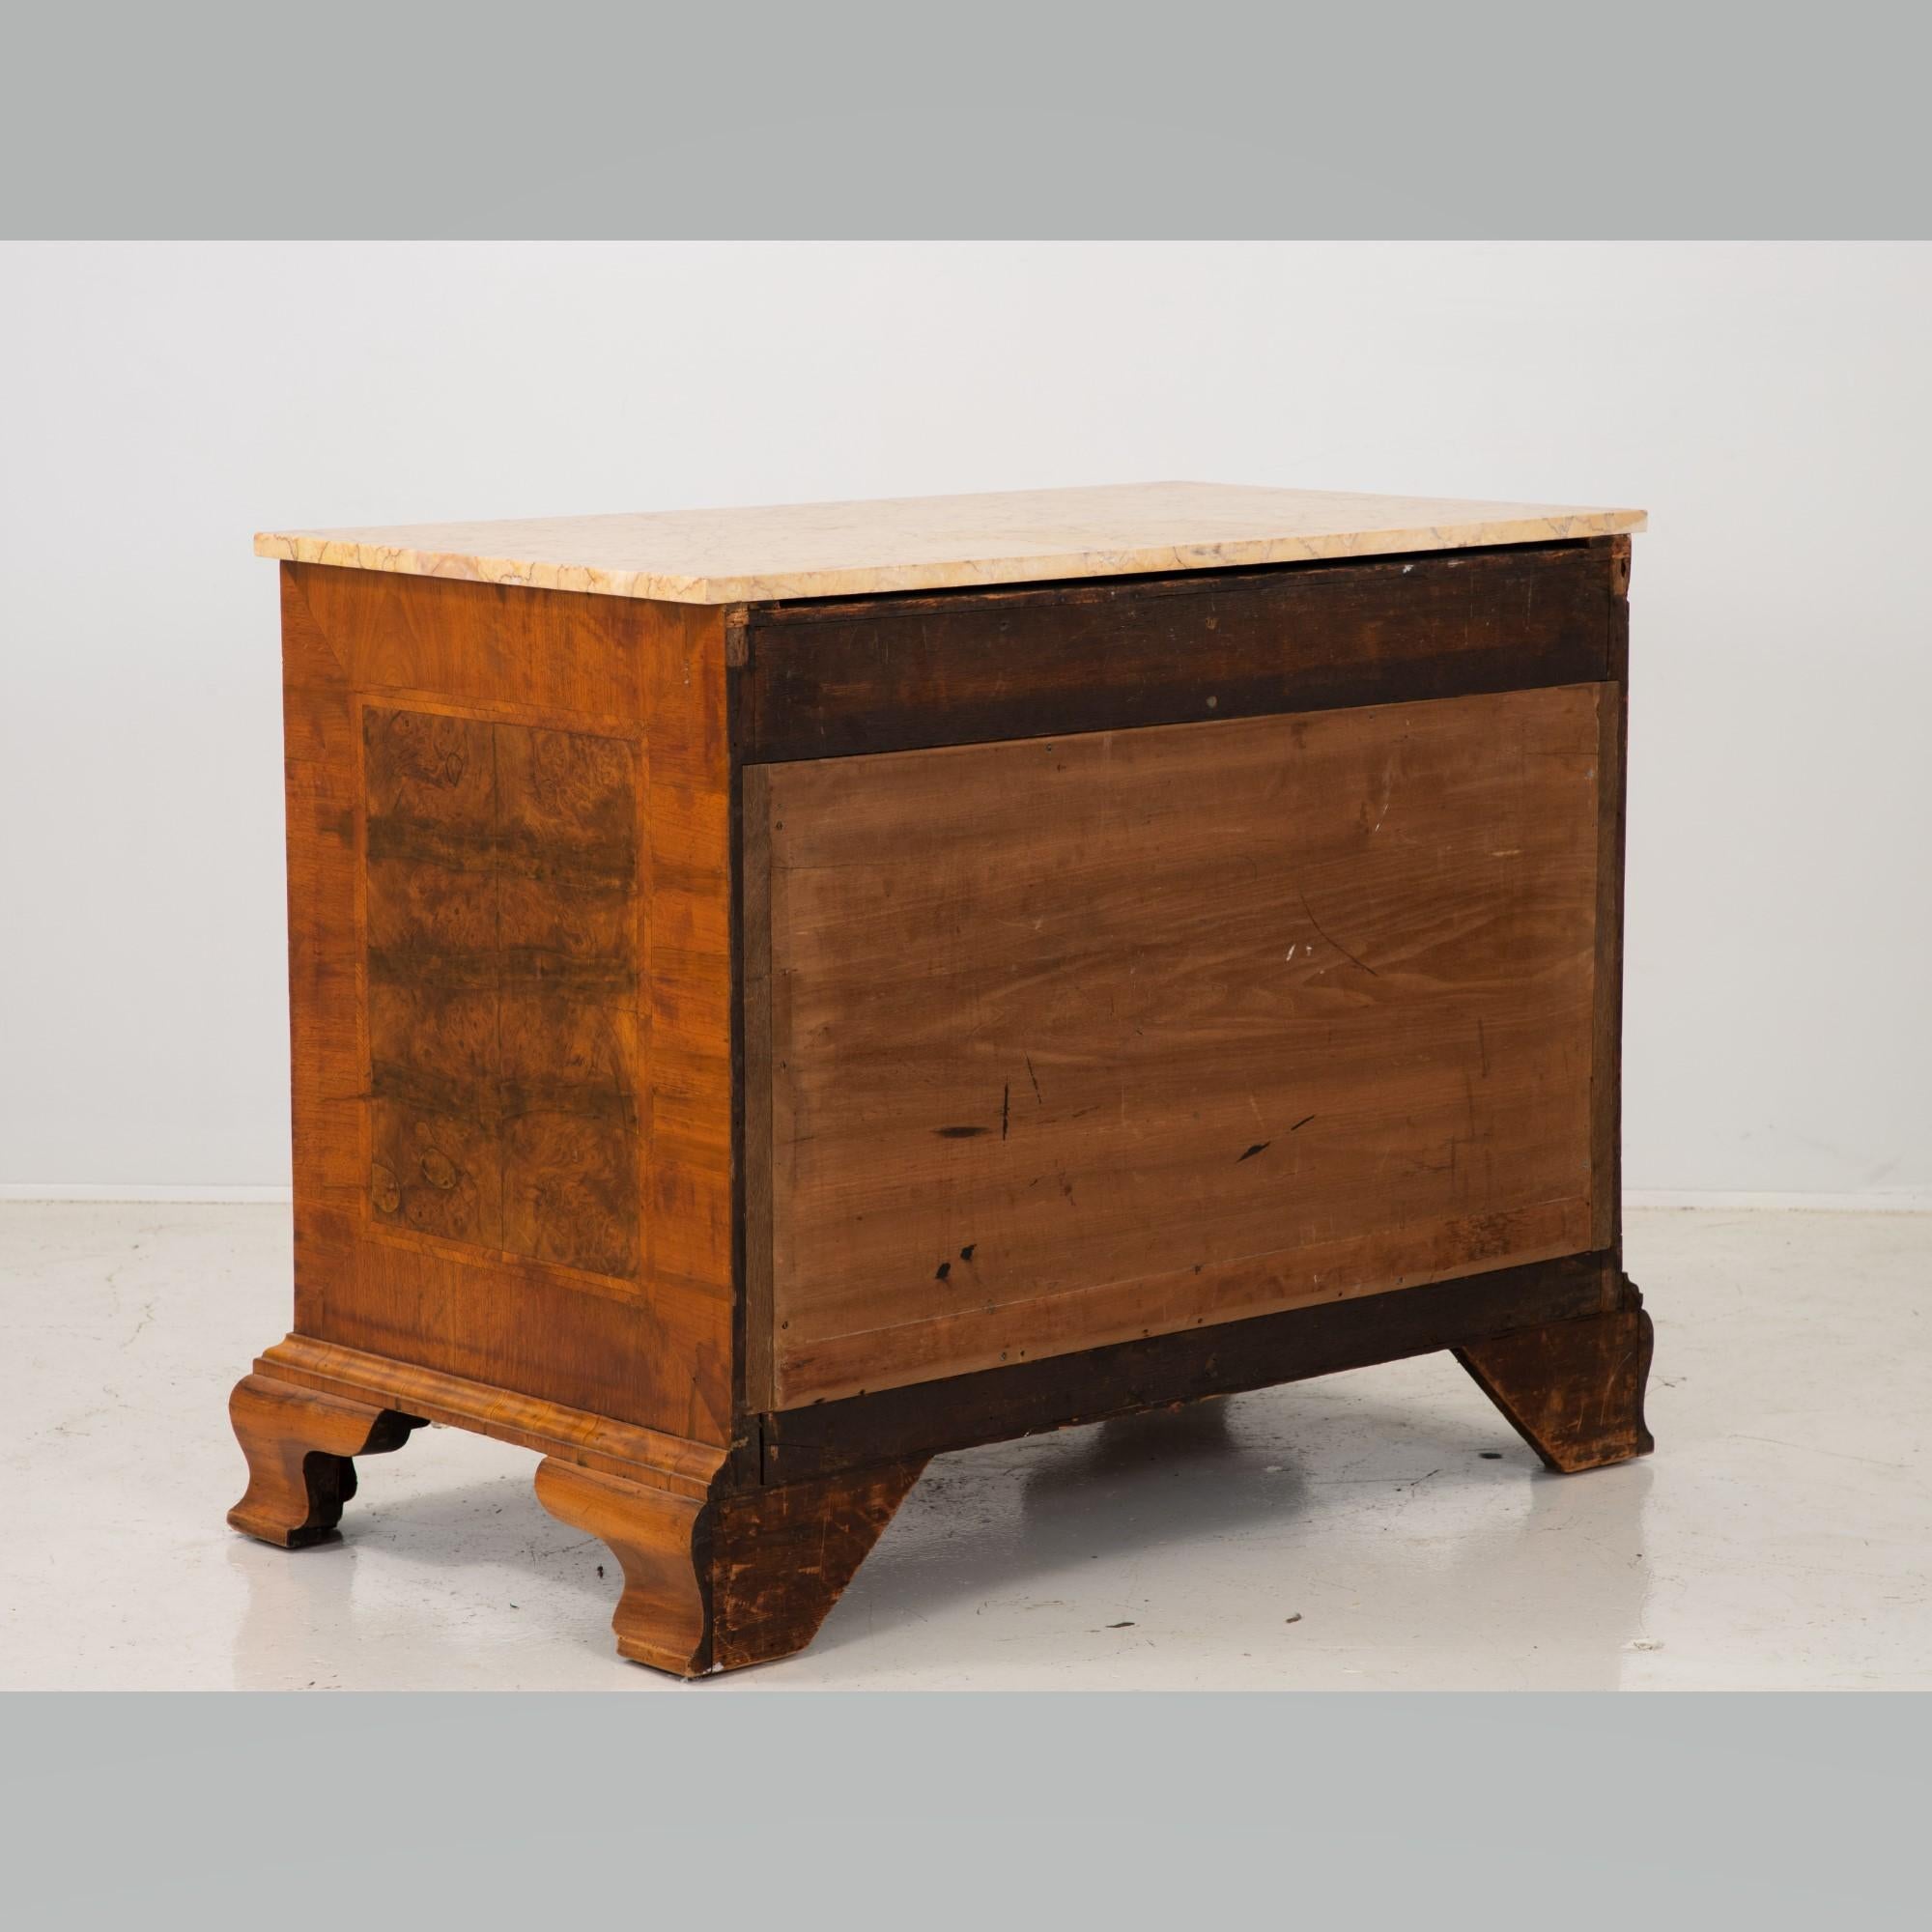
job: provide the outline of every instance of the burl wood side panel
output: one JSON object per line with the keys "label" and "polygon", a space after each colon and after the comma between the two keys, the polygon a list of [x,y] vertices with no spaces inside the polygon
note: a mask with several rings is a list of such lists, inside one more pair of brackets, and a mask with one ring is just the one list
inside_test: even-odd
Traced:
{"label": "burl wood side panel", "polygon": [[729,786],[722,611],[309,566],[283,566],[298,1334],[700,1442],[728,1442],[733,1279]]}
{"label": "burl wood side panel", "polygon": [[769,1046],[751,1029],[747,1081],[770,1079],[770,1120],[748,1150],[748,1213],[769,1215],[767,1272],[751,1280],[752,1322],[771,1321],[770,1405],[777,1408],[1590,1249],[1602,686],[1589,684],[1329,712],[762,767],[746,773],[747,841],[764,838],[765,900],[746,912],[747,987],[769,982]]}

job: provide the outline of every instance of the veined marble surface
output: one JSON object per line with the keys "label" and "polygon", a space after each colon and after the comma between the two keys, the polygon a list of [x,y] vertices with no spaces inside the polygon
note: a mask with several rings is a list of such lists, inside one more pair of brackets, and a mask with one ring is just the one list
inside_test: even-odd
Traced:
{"label": "veined marble surface", "polygon": [[379,527],[261,532],[255,539],[256,554],[294,561],[697,604],[865,594],[1292,562],[1600,536],[1644,528],[1642,510],[1494,502],[1183,482],[1164,482],[1013,493]]}

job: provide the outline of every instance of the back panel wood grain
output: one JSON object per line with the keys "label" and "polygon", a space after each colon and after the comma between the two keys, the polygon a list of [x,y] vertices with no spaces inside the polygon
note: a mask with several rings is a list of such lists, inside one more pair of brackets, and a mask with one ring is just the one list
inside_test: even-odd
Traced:
{"label": "back panel wood grain", "polygon": [[768,1403],[778,1408],[1589,1249],[1592,1232],[1592,1112],[1603,689],[1587,684],[1354,709],[765,766],[745,772],[746,876],[761,886],[745,918],[747,994],[769,999],[769,1025],[749,1025],[748,1083],[770,1082],[747,1148],[751,1321],[771,1334]]}

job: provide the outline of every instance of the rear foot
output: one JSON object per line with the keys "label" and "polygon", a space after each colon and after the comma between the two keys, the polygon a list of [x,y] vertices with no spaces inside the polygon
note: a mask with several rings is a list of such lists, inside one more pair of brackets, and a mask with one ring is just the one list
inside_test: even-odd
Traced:
{"label": "rear foot", "polygon": [[1643,1398],[1652,1357],[1653,1324],[1639,1304],[1625,1309],[1519,1331],[1456,1350],[1457,1357],[1492,1401],[1552,1470],[1569,1473],[1618,1463],[1651,1452],[1655,1443],[1644,1422]]}

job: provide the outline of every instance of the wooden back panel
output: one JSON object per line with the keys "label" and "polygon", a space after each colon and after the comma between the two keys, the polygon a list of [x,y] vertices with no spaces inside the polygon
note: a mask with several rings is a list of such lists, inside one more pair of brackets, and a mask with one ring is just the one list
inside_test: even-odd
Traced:
{"label": "wooden back panel", "polygon": [[733,1278],[730,828],[724,614],[716,610],[311,566],[283,566],[295,1134],[297,1330],[303,1335],[707,1443],[730,1440]]}
{"label": "wooden back panel", "polygon": [[1598,954],[1603,807],[1613,800],[1618,686],[1590,683],[1323,712],[748,767],[745,775],[748,1193],[753,1405],[778,1408],[1592,1248],[1602,1135],[1591,1100],[1602,1025]]}

